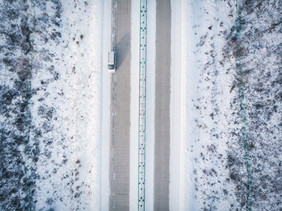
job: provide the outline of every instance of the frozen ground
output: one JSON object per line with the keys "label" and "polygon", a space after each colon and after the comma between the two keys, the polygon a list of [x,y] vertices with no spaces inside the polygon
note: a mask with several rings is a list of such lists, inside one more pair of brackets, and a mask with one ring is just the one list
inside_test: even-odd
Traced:
{"label": "frozen ground", "polygon": [[25,2],[17,1],[0,1],[1,17],[1,112],[1,191],[0,210],[82,210],[99,210],[99,199],[100,177],[99,173],[100,109],[101,46],[102,36],[102,14],[103,6],[102,1],[64,1],[54,0],[38,1],[34,0]]}
{"label": "frozen ground", "polygon": [[187,1],[184,5],[184,28],[183,39],[185,48],[183,56],[183,69],[186,76],[183,81],[184,89],[184,127],[183,168],[184,176],[182,181],[184,187],[182,210],[281,210],[281,176],[280,172],[281,164],[281,136],[279,132],[281,117],[281,63],[281,22],[281,1]]}

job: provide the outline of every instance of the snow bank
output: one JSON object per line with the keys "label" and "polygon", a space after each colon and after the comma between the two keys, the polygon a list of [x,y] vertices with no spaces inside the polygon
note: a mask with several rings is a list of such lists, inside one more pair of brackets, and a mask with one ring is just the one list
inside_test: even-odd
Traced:
{"label": "snow bank", "polygon": [[182,204],[183,200],[184,183],[186,182],[183,178],[184,174],[183,170],[183,131],[184,127],[183,120],[184,109],[183,96],[184,81],[183,70],[183,55],[184,51],[183,38],[183,17],[184,7],[182,0],[171,1],[171,45],[171,74],[170,115],[170,132],[171,136],[170,143],[170,191],[169,195],[170,205],[170,210],[183,210]]}
{"label": "snow bank", "polygon": [[130,210],[138,210],[138,120],[139,98],[138,100],[139,92],[139,48],[135,46],[139,46],[139,36],[132,36],[139,34],[140,23],[140,2],[136,0],[131,0],[131,18],[132,22],[131,27],[131,65],[130,69],[131,71],[130,77],[131,75],[130,81],[131,80],[130,84],[131,90],[130,97],[131,95],[130,104],[130,113],[131,111],[130,120]]}

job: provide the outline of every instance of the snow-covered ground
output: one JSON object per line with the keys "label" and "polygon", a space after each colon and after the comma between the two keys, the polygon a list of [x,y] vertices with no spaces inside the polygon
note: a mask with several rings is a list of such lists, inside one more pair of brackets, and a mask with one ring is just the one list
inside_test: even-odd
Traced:
{"label": "snow-covered ground", "polygon": [[[183,210],[214,210],[218,209],[227,210],[231,209],[230,205],[232,201],[235,201],[233,187],[225,184],[230,172],[226,169],[227,161],[227,150],[228,130],[233,124],[227,120],[233,115],[229,109],[230,95],[230,88],[232,84],[232,74],[226,74],[226,69],[230,68],[231,63],[224,65],[220,64],[222,57],[221,50],[225,44],[224,31],[231,28],[233,19],[228,16],[231,9],[226,2],[187,1],[185,5],[184,19],[183,40],[185,48],[183,53],[184,85],[184,143],[183,148],[184,158],[184,182],[185,188],[183,206]],[[225,190],[228,194],[224,194]]]}
{"label": "snow-covered ground", "polygon": [[[281,12],[282,4],[280,0],[222,1],[190,0],[172,0],[171,83],[170,210],[281,210],[281,136],[279,130],[281,126]],[[0,0],[0,182],[0,210],[108,210],[109,182],[109,145],[110,75],[105,71],[110,43],[111,0],[94,0],[88,1],[32,0],[24,1]],[[148,0],[147,132],[146,169],[146,210],[153,210],[154,146],[154,116],[156,0]],[[132,0],[131,51],[131,147],[130,206],[132,210],[137,208],[138,115],[138,83],[139,1]]]}
{"label": "snow-covered ground", "polygon": [[[131,99],[130,104],[131,102],[130,109],[131,113],[130,118],[130,173],[130,207],[134,210],[138,208],[137,203],[138,205],[138,145],[138,116],[139,102],[138,98],[139,94],[138,88],[139,82],[139,48],[135,47],[139,45],[139,36],[131,36],[131,78],[131,94],[130,92]],[[131,34],[139,34],[139,27],[140,17],[139,13],[140,5],[139,1],[132,0],[131,11],[131,18],[132,22],[131,27]]]}
{"label": "snow-covered ground", "polygon": [[[183,82],[184,84],[183,57],[184,49],[183,41],[184,35],[183,31],[184,17],[184,2],[181,0],[171,1],[171,69],[171,83],[170,88],[171,92],[170,101],[170,135],[171,133],[170,142],[170,191],[169,195],[170,203],[170,210],[181,210],[182,208],[183,196],[182,198],[182,194],[188,190],[184,190],[184,187],[190,187],[186,185],[190,180],[184,180],[183,165],[183,155],[182,148],[184,143],[183,139],[184,123],[183,125],[184,117],[184,103],[183,99],[184,89]],[[186,186],[183,186],[185,182]]]}
{"label": "snow-covered ground", "polygon": [[[46,10],[43,5],[40,9],[35,7],[36,18],[43,17],[45,11],[50,15],[61,5],[61,39],[59,37],[57,43],[40,43],[41,36],[36,34],[34,40],[34,47],[37,52],[50,52],[53,56],[54,60],[39,63],[40,68],[34,72],[31,85],[34,89],[42,87],[42,82],[48,81],[44,89],[39,92],[31,98],[32,104],[31,114],[39,113],[33,117],[34,127],[39,128],[46,124],[49,130],[43,132],[39,146],[40,153],[37,170],[38,178],[36,182],[36,210],[52,208],[56,210],[77,209],[98,209],[99,205],[93,198],[99,198],[100,178],[99,171],[100,111],[101,50],[102,32],[102,1],[80,2],[63,1],[62,5],[46,1]],[[49,83],[46,72],[50,68],[58,73],[58,80]],[[45,27],[47,23],[43,21],[35,25],[35,28]],[[48,27],[45,33],[52,32],[52,28]],[[39,100],[42,96],[46,96],[46,98]],[[50,111],[52,116],[48,118]]]}
{"label": "snow-covered ground", "polygon": [[[100,195],[100,120],[101,76],[102,26],[103,2],[99,0],[91,1],[66,1],[50,0],[42,1],[30,0],[25,3],[18,1],[0,1],[1,16],[4,20],[1,24],[1,128],[1,145],[1,150],[6,152],[1,154],[1,210],[37,210],[98,210]],[[8,143],[13,143],[12,149]]]}
{"label": "snow-covered ground", "polygon": [[184,1],[183,30],[183,69],[185,76],[183,84],[184,88],[184,110],[183,169],[182,210],[277,210],[281,209],[279,197],[281,178],[279,172],[281,156],[281,136],[279,132],[279,122],[281,118],[281,104],[279,100],[282,86],[278,82],[281,78],[281,59],[279,55],[281,51],[281,15],[281,1],[241,1]]}
{"label": "snow-covered ground", "polygon": [[103,42],[102,55],[103,59],[102,64],[102,72],[101,101],[102,104],[100,112],[101,112],[101,131],[100,160],[100,210],[109,210],[110,181],[109,180],[109,162],[110,158],[109,154],[110,148],[110,104],[110,100],[111,74],[109,74],[107,69],[108,61],[108,53],[111,49],[111,0],[105,0],[103,10]]}

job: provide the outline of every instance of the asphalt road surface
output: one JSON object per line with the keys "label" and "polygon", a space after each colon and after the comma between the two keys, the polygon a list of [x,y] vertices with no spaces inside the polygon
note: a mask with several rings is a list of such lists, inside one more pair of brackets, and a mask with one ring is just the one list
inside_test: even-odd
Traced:
{"label": "asphalt road surface", "polygon": [[111,86],[111,133],[110,156],[110,210],[121,211],[129,210],[130,165],[130,58],[131,60],[130,51],[130,33],[131,29],[130,25],[131,17],[131,0],[112,0],[112,35],[113,33],[112,42],[112,46],[116,53],[117,59],[116,57],[117,66],[116,73],[112,75]]}
{"label": "asphalt road surface", "polygon": [[170,176],[169,174],[170,142],[170,60],[171,54],[170,50],[171,46],[171,11],[170,0],[157,0],[156,13],[156,77],[155,110],[155,157],[154,192],[154,211],[162,211],[169,210],[169,180]]}
{"label": "asphalt road surface", "polygon": [[[112,46],[117,54],[117,68],[116,73],[112,75],[111,84],[111,133],[110,156],[110,210],[124,211],[129,210],[129,196],[130,174],[130,61],[131,57],[130,52],[130,40],[131,4],[131,0],[113,0],[112,3]],[[154,210],[161,211],[169,210],[169,179],[170,135],[170,62],[171,53],[170,51],[171,29],[171,11],[170,0],[157,0],[156,39],[156,82],[155,105],[155,151],[154,198]]]}

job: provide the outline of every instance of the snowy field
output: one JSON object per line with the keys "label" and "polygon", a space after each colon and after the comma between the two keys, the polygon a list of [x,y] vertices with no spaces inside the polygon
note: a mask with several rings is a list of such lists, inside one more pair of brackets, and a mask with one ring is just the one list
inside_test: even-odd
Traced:
{"label": "snowy field", "polygon": [[68,1],[50,0],[42,1],[30,0],[25,3],[18,1],[0,1],[1,17],[1,157],[1,197],[0,210],[99,210],[99,200],[100,188],[100,128],[101,68],[103,5],[103,1]]}
{"label": "snowy field", "polygon": [[[278,0],[227,0],[223,1],[209,0],[171,0],[172,13],[171,30],[171,92],[170,117],[171,121],[170,172],[170,210],[267,210],[276,211],[281,210],[281,99],[282,95],[281,84],[281,14],[282,2]],[[105,70],[107,53],[110,49],[111,0],[64,1],[60,0],[0,0],[0,173],[0,210],[63,210],[108,210],[109,198],[109,144],[110,76]],[[154,196],[154,152],[155,78],[156,0],[148,0],[147,119],[147,136],[148,142],[146,152],[146,210],[153,210]],[[137,170],[138,86],[138,68],[139,22],[139,1],[132,0],[131,11],[131,117],[130,140],[131,138],[130,209],[137,210],[138,174]]]}
{"label": "snowy field", "polygon": [[182,210],[281,210],[281,175],[279,171],[281,164],[281,136],[279,129],[281,118],[281,57],[281,14],[281,1],[241,1],[184,1],[183,10],[183,71],[185,76],[183,80],[183,110],[183,176],[181,181],[184,187],[183,189]]}

